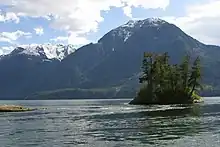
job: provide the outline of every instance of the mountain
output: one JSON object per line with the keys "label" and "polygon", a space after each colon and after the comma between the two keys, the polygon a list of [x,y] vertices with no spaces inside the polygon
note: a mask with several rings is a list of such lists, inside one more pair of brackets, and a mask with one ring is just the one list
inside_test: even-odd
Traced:
{"label": "mountain", "polygon": [[53,87],[51,80],[53,81],[52,78],[56,78],[53,76],[57,74],[56,68],[64,58],[75,51],[74,47],[71,45],[55,45],[48,44],[44,45],[33,45],[15,48],[10,54],[2,56],[0,59],[0,97],[6,98],[10,98],[23,97],[27,94],[30,94],[34,92],[44,90],[48,90]]}
{"label": "mountain", "polygon": [[[137,79],[142,61],[143,52],[147,51],[160,52],[168,52],[171,57],[172,55],[172,62],[179,62],[183,55],[187,53],[194,57],[200,55],[204,64],[202,64],[208,68],[207,64],[215,67],[219,61],[218,57],[220,54],[220,48],[216,46],[212,46],[203,44],[184,33],[181,29],[174,25],[160,19],[155,19],[151,18],[146,20],[138,21],[131,21],[117,28],[112,30],[105,35],[95,44],[90,44],[83,47],[76,51],[75,53],[68,56],[62,61],[63,65],[72,70],[76,69],[82,75],[83,79],[80,84],[85,88],[98,87],[104,87],[120,85],[128,81],[129,78]],[[210,75],[213,69],[209,71],[205,71],[205,75]],[[205,78],[206,81],[211,78]]]}
{"label": "mountain", "polygon": [[144,20],[130,21],[123,25],[110,31],[106,34],[96,43],[91,43],[80,48],[68,55],[64,56],[50,52],[50,47],[38,47],[29,49],[24,52],[23,48],[17,48],[10,54],[0,59],[0,98],[14,98],[18,97],[23,98],[28,96],[38,98],[42,97],[42,93],[48,97],[70,98],[89,97],[92,95],[99,97],[133,97],[139,85],[138,80],[141,71],[140,67],[142,62],[143,52],[150,51],[159,53],[168,52],[171,57],[173,63],[179,63],[184,54],[189,54],[193,57],[200,56],[202,61],[203,79],[203,83],[212,90],[220,89],[220,78],[218,78],[220,71],[217,67],[220,61],[219,57],[220,53],[220,47],[204,44],[184,33],[181,29],[176,26],[158,18],[149,18]]}
{"label": "mountain", "polygon": [[66,46],[61,44],[55,45],[49,44],[46,44],[42,45],[27,45],[23,47],[18,47],[13,50],[9,55],[10,56],[19,55],[24,54],[22,55],[32,56],[36,56],[41,57],[47,59],[56,59],[61,60],[65,58],[68,55],[74,52],[75,51],[75,47],[74,49],[73,45],[66,45]]}

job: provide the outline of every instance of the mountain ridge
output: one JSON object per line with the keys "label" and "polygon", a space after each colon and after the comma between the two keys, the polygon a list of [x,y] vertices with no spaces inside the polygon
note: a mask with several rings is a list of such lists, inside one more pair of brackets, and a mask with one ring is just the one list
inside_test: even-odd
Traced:
{"label": "mountain ridge", "polygon": [[58,44],[54,45],[50,44],[35,44],[31,45],[32,44],[28,45],[22,45],[17,47],[8,54],[3,56],[11,56],[21,54],[29,56],[38,56],[47,59],[53,59],[62,60],[67,56],[72,53],[75,52],[76,48],[73,45],[69,44],[68,45]]}
{"label": "mountain ridge", "polygon": [[[180,61],[183,55],[188,53],[193,57],[200,56],[202,60],[202,64],[204,71],[204,75],[203,84],[210,85],[216,90],[220,87],[220,80],[218,76],[220,72],[217,67],[220,62],[218,58],[220,54],[220,47],[204,44],[183,32],[180,28],[163,20],[155,18],[149,18],[144,20],[130,21],[110,31],[100,38],[97,43],[91,43],[81,47],[68,55],[61,60],[48,60],[51,62],[42,62],[42,59],[36,58],[39,56],[34,56],[35,60],[27,60],[31,57],[21,56],[4,56],[0,61],[0,81],[5,81],[0,84],[0,97],[26,97],[35,93],[40,93],[44,91],[57,91],[57,89],[111,89],[107,97],[128,96],[127,92],[133,97],[139,85],[138,82],[138,76],[141,71],[141,64],[144,51],[145,52],[155,52],[159,53],[168,52],[171,57],[172,62],[176,63]],[[72,97],[83,96],[78,92],[86,92],[86,90],[79,90],[64,96]],[[110,87],[115,87],[119,92],[115,93]],[[61,97],[64,93],[55,93]],[[48,57],[44,57],[43,59],[48,59]]]}

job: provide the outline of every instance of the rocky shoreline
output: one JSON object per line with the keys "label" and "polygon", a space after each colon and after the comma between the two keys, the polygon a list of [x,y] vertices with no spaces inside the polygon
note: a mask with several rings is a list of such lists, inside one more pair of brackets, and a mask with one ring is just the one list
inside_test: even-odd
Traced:
{"label": "rocky shoreline", "polygon": [[30,108],[26,108],[22,106],[12,105],[0,105],[0,112],[23,112],[28,111],[32,111],[34,110]]}

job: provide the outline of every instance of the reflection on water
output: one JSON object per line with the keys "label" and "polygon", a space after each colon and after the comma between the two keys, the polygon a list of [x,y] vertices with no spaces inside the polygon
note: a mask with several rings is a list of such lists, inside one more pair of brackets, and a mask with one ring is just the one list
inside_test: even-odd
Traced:
{"label": "reflection on water", "polygon": [[[137,141],[142,143],[140,144],[153,144],[157,145],[166,144],[166,140],[171,140],[178,139],[186,135],[190,136],[195,134],[201,132],[202,130],[200,123],[201,120],[197,119],[200,115],[200,106],[187,107],[183,107],[179,108],[174,106],[172,109],[163,109],[155,110],[152,108],[150,108],[154,110],[148,111],[144,110],[136,112],[112,114],[102,115],[95,115],[87,119],[92,120],[92,128],[87,130],[89,133],[86,135],[95,136],[98,140],[105,141]],[[189,117],[194,117],[193,119]],[[162,140],[163,142],[159,141]]]}
{"label": "reflection on water", "polygon": [[132,146],[212,146],[219,146],[220,128],[220,99],[216,98],[206,98],[204,104],[190,105],[155,106],[132,106],[127,104],[129,100],[93,100],[43,101],[0,101],[0,103],[10,103],[21,104],[25,106],[37,107],[42,109],[33,112],[17,113],[0,113],[0,142],[1,146],[31,147],[34,146],[62,146],[66,147],[73,146],[87,146],[102,147],[107,146],[111,147],[116,146],[123,146],[127,147]]}

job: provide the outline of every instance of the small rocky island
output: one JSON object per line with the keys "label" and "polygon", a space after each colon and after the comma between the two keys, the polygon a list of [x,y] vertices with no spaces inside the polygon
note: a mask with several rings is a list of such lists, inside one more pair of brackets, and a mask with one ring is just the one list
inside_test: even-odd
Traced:
{"label": "small rocky island", "polygon": [[9,105],[3,105],[1,106],[0,104],[0,112],[21,112],[28,111],[32,111],[33,109],[23,107],[23,106]]}
{"label": "small rocky island", "polygon": [[[189,55],[185,56],[180,64],[170,64],[169,59],[168,53],[158,54],[148,53],[144,53],[143,65],[142,66],[143,73],[139,79],[142,87],[135,98],[129,104],[138,105],[147,105],[158,104],[162,105],[171,104],[189,104],[196,103],[202,101],[200,96],[196,92],[202,88],[200,83],[201,79],[201,69],[199,56],[192,62]],[[191,66],[190,63],[194,63]]]}

